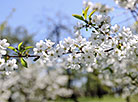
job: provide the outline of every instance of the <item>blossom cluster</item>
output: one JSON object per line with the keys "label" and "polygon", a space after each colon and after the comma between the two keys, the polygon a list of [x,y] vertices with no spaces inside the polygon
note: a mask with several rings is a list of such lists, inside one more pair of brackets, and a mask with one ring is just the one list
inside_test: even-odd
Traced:
{"label": "blossom cluster", "polygon": [[[90,38],[87,40],[86,38],[82,37],[77,28],[76,31],[77,35],[75,39],[70,38],[70,37],[66,38],[58,44],[56,45],[52,42],[48,40],[42,41],[42,40],[36,44],[36,48],[34,48],[34,52],[35,54],[39,54],[44,63],[51,61],[59,61],[60,58],[65,64],[66,68],[77,69],[85,69],[88,71],[92,72],[93,70],[97,70],[104,75],[108,75],[111,80],[115,80],[122,78],[121,80],[124,80],[121,85],[125,85],[124,86],[124,90],[126,90],[125,88],[130,88],[132,92],[137,93],[138,93],[137,89],[138,90],[136,85],[133,85],[138,83],[138,77],[137,68],[135,68],[135,67],[131,69],[129,65],[128,67],[128,62],[133,62],[133,65],[137,65],[138,45],[138,35],[134,35],[131,30],[131,29],[127,27],[123,27],[122,29],[116,24],[112,26],[111,21],[109,16],[99,15],[95,15],[91,20],[87,27],[87,28],[92,29],[92,33]],[[129,84],[124,83],[127,81],[128,78],[129,80]],[[132,91],[135,87],[136,91]],[[115,86],[114,81],[113,81],[112,85],[113,83]],[[110,80],[109,81],[105,81],[105,82],[109,82]]]}
{"label": "blossom cluster", "polygon": [[138,4],[137,0],[114,0],[115,2],[115,3],[124,8],[134,10],[136,6],[137,2]]}
{"label": "blossom cluster", "polygon": [[89,6],[91,8],[88,10],[92,11],[96,9],[99,13],[106,14],[107,14],[112,11],[113,11],[113,8],[107,6],[107,5],[99,3],[94,3],[90,1],[83,1],[83,5],[85,8]]}
{"label": "blossom cluster", "polygon": [[[36,47],[33,49],[34,53],[39,59],[39,61],[45,65],[52,63],[53,65],[63,63],[65,69],[75,69],[80,70],[82,69],[92,73],[95,69],[99,74],[99,79],[103,80],[103,84],[113,87],[119,86],[119,87],[123,88],[124,96],[127,96],[131,94],[138,94],[138,70],[137,66],[138,58],[138,35],[133,33],[130,28],[126,27],[121,28],[116,24],[111,26],[111,18],[106,15],[94,15],[92,18],[91,15],[88,22],[86,18],[85,19],[80,15],[76,16],[85,22],[85,24],[78,24],[75,28],[76,39],[70,37],[66,38],[62,41],[57,44],[48,39],[42,40],[36,43]],[[31,82],[27,80],[28,78],[32,80],[34,79],[31,77],[35,77],[36,86],[32,86],[34,91],[37,91],[37,89],[45,89],[50,94],[47,94],[47,98],[53,99],[57,96],[68,96],[72,94],[72,91],[62,88],[61,87],[59,91],[59,86],[65,85],[68,78],[65,76],[58,76],[59,73],[56,71],[49,71],[44,75],[45,79],[41,79],[40,75],[36,76],[38,69],[34,69],[36,71],[35,76],[32,70],[33,69],[29,69],[23,73],[23,70],[20,74],[20,76],[13,75],[15,82],[11,82],[10,85],[8,80],[7,83],[4,87],[11,87],[19,83],[25,83],[27,84]],[[4,40],[0,40],[0,70],[4,70],[9,73],[9,71],[13,70],[18,68],[16,61],[16,59],[10,59],[4,56],[8,53],[6,50],[10,45],[5,38]],[[91,10],[97,9],[101,13],[107,13],[113,9],[101,4],[93,4],[89,0],[88,2],[84,1],[84,7],[89,6]],[[115,0],[117,4],[128,9],[133,9],[137,0]],[[83,37],[80,33],[80,28],[85,28],[92,31],[91,36],[87,39]],[[22,94],[18,92],[13,95],[13,99],[18,97]],[[31,99],[36,97],[34,94],[30,94],[29,98]],[[25,93],[31,93],[30,90],[23,89]],[[25,80],[19,80],[24,78],[27,82],[21,82]],[[11,92],[7,91],[8,94],[11,95]],[[28,72],[30,74],[23,74]],[[23,60],[23,64],[27,64],[24,62]],[[40,98],[44,98],[41,95]],[[61,81],[62,78],[62,83]],[[44,84],[39,84],[42,83]]]}
{"label": "blossom cluster", "polygon": [[3,102],[11,101],[18,102],[32,101],[39,102],[45,102],[48,100],[54,100],[58,97],[70,97],[73,93],[74,92],[70,89],[68,89],[67,90],[66,85],[68,81],[68,76],[66,75],[64,75],[64,64],[62,64],[50,62],[46,64],[42,64],[44,63],[40,60],[34,64],[30,64],[33,62],[29,61],[30,65],[28,69],[23,69],[17,72],[12,72],[9,76],[5,77],[2,77],[0,74],[0,100]]}
{"label": "blossom cluster", "polygon": [[17,64],[16,63],[16,59],[9,59],[2,57],[7,54],[7,51],[6,51],[10,44],[8,43],[6,39],[2,39],[1,41],[0,39],[0,70],[1,72],[6,71],[3,73],[9,74],[10,72],[11,71],[18,68]]}

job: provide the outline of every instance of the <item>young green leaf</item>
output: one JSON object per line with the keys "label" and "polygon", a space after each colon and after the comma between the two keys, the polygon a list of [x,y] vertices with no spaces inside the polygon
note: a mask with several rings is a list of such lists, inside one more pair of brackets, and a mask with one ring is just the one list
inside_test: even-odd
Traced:
{"label": "young green leaf", "polygon": [[29,46],[25,47],[25,51],[26,50],[33,48],[33,46]]}
{"label": "young green leaf", "polygon": [[11,46],[7,47],[12,50],[17,53],[18,53],[17,49]]}
{"label": "young green leaf", "polygon": [[91,19],[91,16],[95,13],[96,9],[94,10],[89,14],[88,18]]}
{"label": "young green leaf", "polygon": [[27,62],[22,58],[20,58],[21,64],[25,67],[27,68],[28,66],[27,67]]}
{"label": "young green leaf", "polygon": [[82,14],[84,17],[84,10],[82,10]]}
{"label": "young green leaf", "polygon": [[84,22],[84,18],[80,15],[72,14],[72,16],[80,20],[83,20]]}
{"label": "young green leaf", "polygon": [[24,42],[22,42],[18,44],[18,50],[21,51],[21,47],[23,43]]}
{"label": "young green leaf", "polygon": [[29,49],[33,48],[33,46],[29,46],[25,47],[26,48],[22,51],[24,52],[28,50]]}
{"label": "young green leaf", "polygon": [[29,49],[34,47],[32,46],[29,46],[25,47],[25,49]]}
{"label": "young green leaf", "polygon": [[84,11],[83,13],[85,21],[87,18],[87,14],[89,9],[89,5]]}

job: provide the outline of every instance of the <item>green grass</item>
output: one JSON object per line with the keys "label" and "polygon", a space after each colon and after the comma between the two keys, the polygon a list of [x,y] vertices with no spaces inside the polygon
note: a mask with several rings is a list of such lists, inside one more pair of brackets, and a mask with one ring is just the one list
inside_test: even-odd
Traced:
{"label": "green grass", "polygon": [[109,96],[106,96],[102,98],[80,98],[79,101],[82,102],[125,102],[125,100],[121,98],[117,98]]}
{"label": "green grass", "polygon": [[[94,97],[96,98],[88,97],[84,97],[78,98],[78,101],[81,102],[126,102],[126,100],[120,97],[117,98],[112,96],[105,96],[102,98],[98,98]],[[70,99],[62,100],[64,99],[59,99],[56,101],[47,101],[50,102],[74,102],[74,101]],[[133,97],[131,98],[131,102],[138,102],[138,97],[136,96],[137,97]]]}

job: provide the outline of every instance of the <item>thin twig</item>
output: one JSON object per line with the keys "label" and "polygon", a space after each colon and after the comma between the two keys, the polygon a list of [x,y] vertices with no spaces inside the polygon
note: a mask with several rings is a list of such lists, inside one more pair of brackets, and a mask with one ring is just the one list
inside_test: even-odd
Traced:
{"label": "thin twig", "polygon": [[136,22],[138,21],[136,16],[134,15],[134,11],[132,10],[130,10],[131,13]]}
{"label": "thin twig", "polygon": [[8,55],[3,55],[3,57],[11,57],[15,58],[22,57],[41,57],[37,55],[19,55],[21,56],[15,55],[16,56]]}

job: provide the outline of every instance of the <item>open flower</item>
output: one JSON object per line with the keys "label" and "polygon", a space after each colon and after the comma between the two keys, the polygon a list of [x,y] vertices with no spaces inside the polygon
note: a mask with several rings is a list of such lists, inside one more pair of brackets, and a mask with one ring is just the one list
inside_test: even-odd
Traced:
{"label": "open flower", "polygon": [[7,47],[11,44],[7,43],[7,40],[5,39],[1,40],[0,41],[0,55],[5,55],[6,53],[6,51]]}

